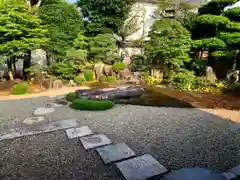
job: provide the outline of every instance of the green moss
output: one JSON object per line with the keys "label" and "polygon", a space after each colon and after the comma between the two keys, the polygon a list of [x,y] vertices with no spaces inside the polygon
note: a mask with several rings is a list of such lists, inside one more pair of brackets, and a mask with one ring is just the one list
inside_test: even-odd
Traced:
{"label": "green moss", "polygon": [[65,97],[66,100],[70,102],[71,102],[77,99],[77,96],[75,92],[70,92],[72,93],[68,93]]}
{"label": "green moss", "polygon": [[78,76],[77,75],[74,79],[74,81],[77,85],[81,85],[82,84],[86,81],[84,77]]}
{"label": "green moss", "polygon": [[28,85],[27,83],[19,83],[21,84],[17,84],[12,87],[11,92],[12,94],[17,95],[22,95],[27,94],[29,90]]}
{"label": "green moss", "polygon": [[114,64],[113,65],[113,70],[116,72],[120,72],[120,71],[125,69],[126,66],[127,65],[121,62],[119,62]]}
{"label": "green moss", "polygon": [[100,100],[102,101],[94,100],[79,99],[75,99],[77,100],[74,100],[70,106],[72,108],[78,110],[105,110],[110,109],[114,107],[114,103],[108,100]]}
{"label": "green moss", "polygon": [[87,82],[88,81],[93,81],[94,79],[94,72],[90,70],[85,70],[84,72],[84,76]]}
{"label": "green moss", "polygon": [[110,76],[106,77],[105,81],[110,83],[118,81],[116,80],[118,79],[114,76]]}

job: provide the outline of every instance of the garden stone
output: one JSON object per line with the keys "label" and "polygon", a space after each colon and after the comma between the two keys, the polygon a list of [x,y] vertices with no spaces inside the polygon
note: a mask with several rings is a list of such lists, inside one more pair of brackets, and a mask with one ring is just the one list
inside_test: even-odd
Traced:
{"label": "garden stone", "polygon": [[227,180],[223,175],[213,172],[207,169],[201,168],[184,168],[177,171],[169,173],[163,176],[163,178],[159,178],[159,180]]}
{"label": "garden stone", "polygon": [[38,116],[40,116],[48,114],[53,112],[56,110],[53,108],[49,108],[41,107],[37,109],[33,112],[33,115]]}
{"label": "garden stone", "polygon": [[120,143],[120,144],[113,145],[109,145],[104,147],[98,148],[97,151],[106,165],[107,164],[117,161],[132,157],[136,155],[134,151],[131,149],[124,143]]}
{"label": "garden stone", "polygon": [[37,123],[43,121],[44,121],[45,118],[43,116],[39,116],[37,117],[30,117],[26,118],[23,122],[25,124],[30,124]]}
{"label": "garden stone", "polygon": [[237,176],[233,173],[231,172],[225,172],[221,174],[227,179],[225,180],[238,180]]}
{"label": "garden stone", "polygon": [[240,165],[237,166],[229,170],[229,172],[231,172],[235,174],[239,179],[240,177]]}
{"label": "garden stone", "polygon": [[162,165],[155,159],[150,155],[148,154],[147,154],[127,160],[117,163],[116,164],[118,168],[126,179],[129,180],[147,180],[147,179],[157,175],[162,174],[167,172],[167,169]]}
{"label": "garden stone", "polygon": [[57,98],[55,99],[55,103],[61,105],[68,105],[69,102],[63,97],[64,98]]}
{"label": "garden stone", "polygon": [[61,80],[57,79],[59,80],[54,80],[52,83],[52,88],[55,89],[59,89],[63,87],[63,83],[62,80]]}
{"label": "garden stone", "polygon": [[94,135],[80,138],[80,140],[85,150],[86,148],[86,150],[102,146],[107,145],[112,143],[110,139],[106,136],[102,134],[96,134],[98,135]]}
{"label": "garden stone", "polygon": [[92,132],[89,128],[88,126],[81,126],[83,127],[75,128],[67,129],[66,132],[69,140],[70,139],[77,138],[77,137],[81,137],[89,135],[93,134],[92,133]]}

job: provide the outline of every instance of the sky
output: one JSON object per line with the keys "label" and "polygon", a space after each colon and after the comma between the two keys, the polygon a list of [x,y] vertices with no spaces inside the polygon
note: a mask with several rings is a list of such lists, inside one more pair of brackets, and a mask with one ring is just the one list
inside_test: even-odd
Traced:
{"label": "sky", "polygon": [[74,3],[72,2],[76,2],[76,0],[68,0],[68,1]]}

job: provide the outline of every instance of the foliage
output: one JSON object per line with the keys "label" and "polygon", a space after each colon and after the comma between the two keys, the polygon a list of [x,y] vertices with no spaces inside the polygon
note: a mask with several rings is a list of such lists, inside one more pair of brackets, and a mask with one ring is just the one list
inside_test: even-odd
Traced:
{"label": "foliage", "polygon": [[84,77],[78,76],[77,75],[74,79],[74,81],[77,85],[81,85],[82,84],[86,81]]}
{"label": "foliage", "polygon": [[116,82],[117,80],[118,79],[114,76],[107,76],[105,80],[105,82],[112,83]]}
{"label": "foliage", "polygon": [[56,57],[60,58],[65,56],[68,49],[73,45],[73,41],[77,36],[82,26],[82,22],[80,14],[77,9],[72,5],[62,1],[55,1],[53,2],[57,4],[46,4],[41,6],[39,12],[40,17],[43,21],[44,23],[48,25],[49,31],[48,37],[50,38],[50,42],[46,48],[49,52],[52,55]]}
{"label": "foliage", "polygon": [[163,79],[152,77],[154,76],[149,75],[149,73],[148,72],[144,72],[143,74],[142,72],[142,78],[147,84],[151,86],[152,85],[156,85],[162,83]]}
{"label": "foliage", "polygon": [[197,39],[211,37],[215,37],[218,33],[219,31],[227,29],[231,22],[230,21],[227,17],[214,15],[207,14],[205,15],[201,15],[196,18],[193,24],[192,33],[192,37],[193,39]]}
{"label": "foliage", "polygon": [[149,42],[146,46],[146,52],[147,56],[152,62],[154,64],[162,63],[171,68],[179,68],[184,65],[185,62],[189,62],[190,60],[189,54],[191,43],[191,39],[190,34],[187,30],[187,29],[183,27],[181,23],[173,19],[163,19],[161,20],[157,20],[153,25],[150,32],[149,33],[150,38],[151,38]]}
{"label": "foliage", "polygon": [[37,17],[30,14],[28,12],[27,6],[23,4],[16,4],[6,3],[3,8],[0,9],[0,32],[1,36],[0,41],[0,54],[3,55],[14,58],[22,56],[30,53],[30,51],[41,47],[41,45],[45,44],[48,40],[45,36],[47,32],[46,26],[43,26],[41,20]]}
{"label": "foliage", "polygon": [[108,63],[114,59],[117,51],[116,40],[112,34],[100,34],[96,36],[91,38],[89,44],[89,53],[90,59],[91,59],[96,62],[101,61],[102,61],[108,64]]}
{"label": "foliage", "polygon": [[231,21],[235,21],[240,22],[240,7],[237,7],[230,9],[225,12],[224,13],[223,15],[229,18]]}
{"label": "foliage", "polygon": [[143,54],[134,54],[133,56],[132,54],[131,61],[131,69],[134,71],[144,71],[148,69],[149,69],[150,64],[147,60],[147,57]]}
{"label": "foliage", "polygon": [[99,78],[100,83],[101,82],[105,82],[107,77],[106,75],[102,74],[101,74]]}
{"label": "foliage", "polygon": [[16,84],[12,87],[11,92],[13,95],[20,95],[27,94],[29,90],[28,88],[28,84],[26,83],[19,83],[21,84]]}
{"label": "foliage", "polygon": [[81,8],[81,12],[84,18],[87,18],[86,25],[87,33],[92,36],[96,36],[97,34],[104,33],[113,33],[111,32],[117,33],[119,30],[123,25],[128,16],[128,12],[129,12],[131,8],[132,2],[131,0],[101,0],[97,1],[93,0],[78,0],[77,2],[77,6]]}
{"label": "foliage", "polygon": [[231,33],[220,33],[220,34],[219,38],[223,40],[227,45],[230,48],[240,49],[240,32],[233,32]]}
{"label": "foliage", "polygon": [[68,102],[72,102],[77,99],[77,94],[75,92],[72,92],[68,93],[66,96],[65,94],[65,98]]}
{"label": "foliage", "polygon": [[84,76],[86,81],[93,81],[94,79],[94,72],[90,70],[85,70],[84,72]]}
{"label": "foliage", "polygon": [[117,62],[113,64],[113,68],[114,72],[118,72],[116,73],[120,72],[120,71],[125,69],[126,68],[126,64],[121,62]]}
{"label": "foliage", "polygon": [[110,109],[114,107],[114,103],[108,100],[100,100],[102,101],[94,100],[79,99],[75,99],[77,100],[74,100],[70,106],[72,108],[78,110],[105,110]]}
{"label": "foliage", "polygon": [[206,39],[202,39],[193,41],[192,48],[193,46],[193,49],[203,50],[204,49],[211,49],[222,48],[226,47],[226,44],[221,39],[215,38],[204,38]]}
{"label": "foliage", "polygon": [[74,79],[74,77],[75,77],[78,70],[76,66],[71,62],[57,62],[59,63],[55,63],[51,65],[48,69],[49,74],[51,74],[57,77],[68,80]]}
{"label": "foliage", "polygon": [[221,15],[223,13],[224,9],[226,6],[231,5],[237,2],[237,0],[211,0],[210,2],[204,5],[200,8],[199,9],[199,13],[200,15],[204,14]]}
{"label": "foliage", "polygon": [[174,74],[173,80],[172,84],[178,89],[183,90],[189,90],[187,91],[194,90],[199,90],[203,91],[207,88],[208,84],[206,80],[205,79],[201,77],[197,77],[193,71],[190,71],[185,69],[183,70],[178,72]]}
{"label": "foliage", "polygon": [[207,66],[207,61],[205,60],[195,58],[190,62],[190,66],[191,70],[195,71],[197,75],[201,75],[199,76],[203,75],[204,72]]}

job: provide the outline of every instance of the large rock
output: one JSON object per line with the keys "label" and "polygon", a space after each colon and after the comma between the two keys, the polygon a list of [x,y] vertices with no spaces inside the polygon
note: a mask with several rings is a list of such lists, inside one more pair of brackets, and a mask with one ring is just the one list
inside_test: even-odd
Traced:
{"label": "large rock", "polygon": [[98,63],[94,65],[94,69],[95,75],[97,80],[99,80],[101,74],[103,74],[103,72],[104,64],[102,63]]}
{"label": "large rock", "polygon": [[41,69],[45,67],[46,67],[47,63],[47,56],[46,51],[45,51],[41,49],[35,49],[37,50],[33,50],[31,53],[31,62],[32,62]]}
{"label": "large rock", "polygon": [[103,72],[104,72],[106,76],[113,76],[114,72],[113,74],[113,69],[112,65],[107,65],[105,64],[103,68]]}

